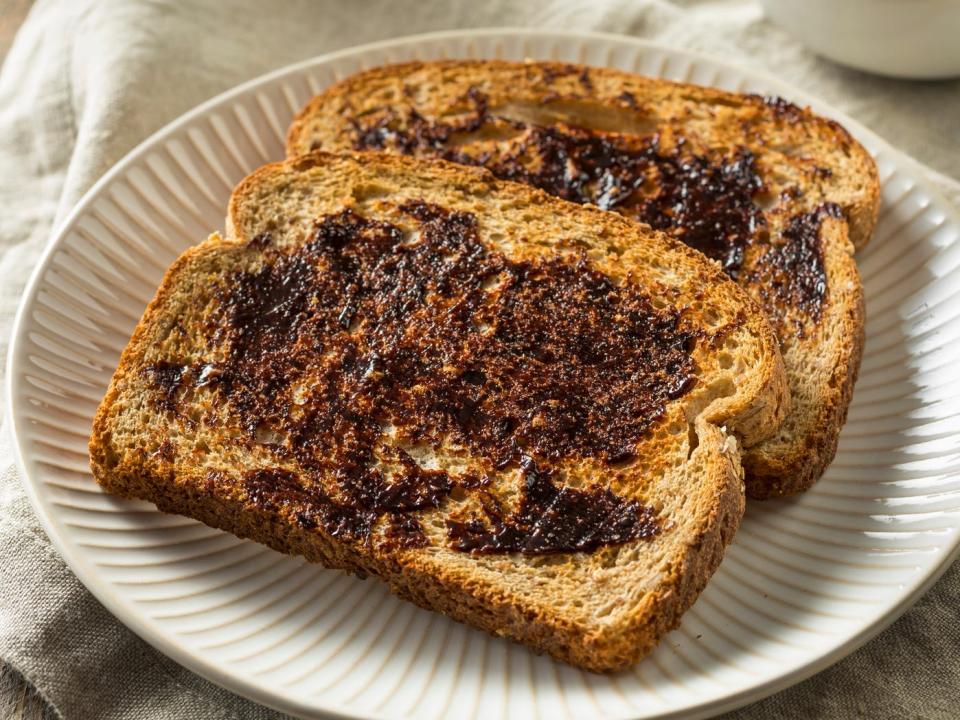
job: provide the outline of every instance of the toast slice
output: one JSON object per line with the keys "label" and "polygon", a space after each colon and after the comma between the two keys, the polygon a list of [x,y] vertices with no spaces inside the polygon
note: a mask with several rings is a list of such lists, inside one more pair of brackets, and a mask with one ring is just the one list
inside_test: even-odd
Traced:
{"label": "toast slice", "polygon": [[560,201],[538,190],[497,180],[483,169],[377,154],[338,156],[320,153],[264,167],[239,184],[230,202],[227,239],[213,236],[175,261],[130,341],[95,419],[90,447],[93,476],[110,493],[138,499],[333,568],[380,576],[403,598],[594,671],[621,669],[650,651],[700,593],[738,527],[745,503],[738,447],[775,432],[789,405],[783,366],[772,330],[755,304],[715,266],[677,241],[611,213]]}
{"label": "toast slice", "polygon": [[812,486],[833,459],[860,363],[864,329],[863,291],[852,253],[869,239],[879,210],[879,181],[874,161],[840,125],[780,99],[730,93],[603,69],[551,63],[483,61],[447,61],[390,66],[363,72],[328,88],[305,106],[288,131],[287,152],[290,157],[312,150],[373,150],[434,157],[486,167],[502,178],[530,183],[563,198],[612,210],[670,233],[714,259],[764,307],[779,336],[795,408],[776,436],[746,450],[744,457],[748,495],[759,498],[793,494]]}

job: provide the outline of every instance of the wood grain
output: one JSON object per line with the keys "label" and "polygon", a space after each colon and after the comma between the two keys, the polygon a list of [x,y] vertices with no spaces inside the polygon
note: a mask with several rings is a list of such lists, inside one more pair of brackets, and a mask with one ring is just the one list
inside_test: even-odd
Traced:
{"label": "wood grain", "polygon": [[31,687],[21,675],[4,664],[0,662],[0,717],[7,718],[11,720],[57,720],[57,715]]}

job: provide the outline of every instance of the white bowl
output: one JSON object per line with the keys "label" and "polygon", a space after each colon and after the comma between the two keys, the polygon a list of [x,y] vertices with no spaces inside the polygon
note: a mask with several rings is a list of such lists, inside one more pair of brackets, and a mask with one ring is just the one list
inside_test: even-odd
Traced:
{"label": "white bowl", "polygon": [[893,77],[919,79],[942,79],[960,76],[960,0],[761,0],[767,16],[816,52],[834,61],[859,69]]}

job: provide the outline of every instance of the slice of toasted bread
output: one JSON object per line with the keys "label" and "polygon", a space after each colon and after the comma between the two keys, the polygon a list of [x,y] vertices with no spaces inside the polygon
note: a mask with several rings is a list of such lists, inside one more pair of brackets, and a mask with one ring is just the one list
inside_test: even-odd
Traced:
{"label": "slice of toasted bread", "polygon": [[766,309],[780,339],[795,409],[775,437],[747,449],[744,455],[748,495],[759,498],[796,493],[815,483],[833,458],[861,359],[864,313],[861,283],[852,253],[869,239],[878,213],[879,185],[875,163],[841,126],[782,100],[730,93],[603,69],[552,63],[481,61],[443,61],[381,67],[350,77],[311,99],[288,131],[287,154],[293,156],[312,150],[374,150],[434,157],[487,167],[500,177],[530,183],[568,200],[596,204],[668,232],[716,260]]}
{"label": "slice of toasted bread", "polygon": [[648,653],[693,602],[717,566],[740,521],[745,503],[738,441],[754,442],[775,431],[789,407],[784,371],[774,334],[756,304],[717,267],[677,241],[611,213],[560,201],[536,189],[500,181],[481,169],[378,154],[339,156],[318,153],[257,170],[236,188],[230,204],[227,240],[215,235],[174,262],[130,341],[95,419],[90,446],[92,473],[104,488],[332,567],[381,576],[399,596],[587,669],[619,669]]}

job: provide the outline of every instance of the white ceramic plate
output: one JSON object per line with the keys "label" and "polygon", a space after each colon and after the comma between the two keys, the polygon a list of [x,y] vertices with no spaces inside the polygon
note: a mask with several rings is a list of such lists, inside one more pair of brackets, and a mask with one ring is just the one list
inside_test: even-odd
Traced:
{"label": "white ceramic plate", "polygon": [[[23,478],[37,512],[66,561],[100,601],[137,633],[185,666],[241,694],[291,713],[309,716],[577,718],[701,717],[753,701],[822,669],[867,640],[905,610],[942,572],[957,552],[960,517],[960,385],[956,384],[960,342],[960,222],[942,199],[918,177],[912,163],[851,120],[775,80],[702,57],[621,37],[498,30],[421,36],[339,52],[271,74],[208,102],[153,136],[108,173],[77,206],[38,267],[19,311],[9,365],[8,390]],[[375,580],[363,581],[321,569],[141,503],[121,502],[101,493],[88,472],[86,445],[91,418],[135,323],[173,258],[222,224],[226,200],[235,182],[259,165],[282,157],[282,138],[291,116],[313,93],[351,73],[380,63],[444,56],[565,59],[740,90],[778,93],[840,119],[875,154],[883,183],[883,209],[875,238],[858,259],[867,291],[868,337],[861,375],[835,463],[814,490],[795,500],[752,503],[735,543],[701,599],[650,658],[613,677],[583,673],[395,599]]]}

